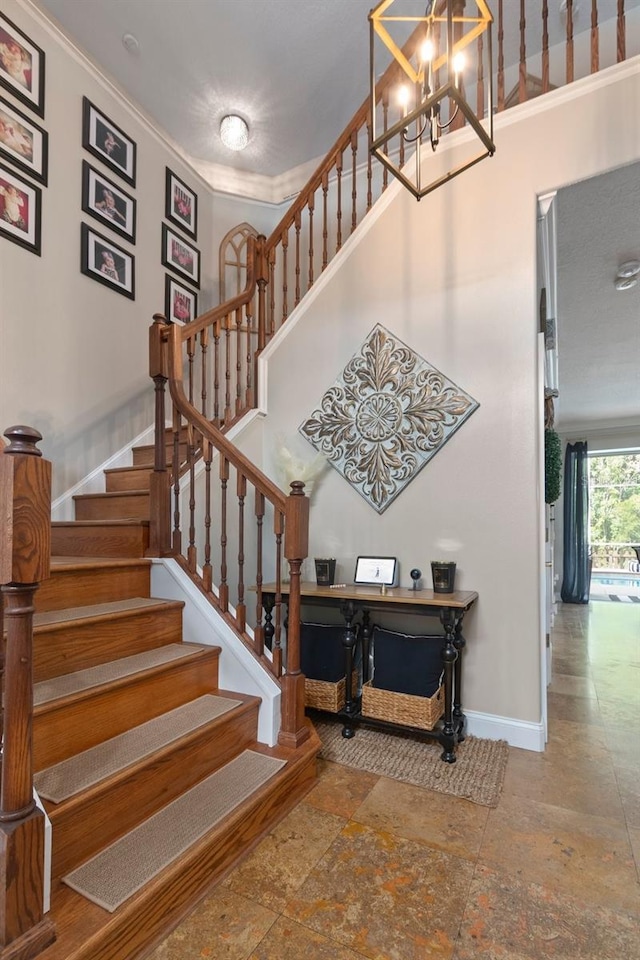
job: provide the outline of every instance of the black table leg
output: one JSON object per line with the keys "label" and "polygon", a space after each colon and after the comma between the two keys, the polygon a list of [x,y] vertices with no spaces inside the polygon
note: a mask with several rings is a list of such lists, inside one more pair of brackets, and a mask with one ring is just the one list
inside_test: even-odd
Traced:
{"label": "black table leg", "polygon": [[462,709],[462,652],[467,643],[462,634],[462,624],[463,616],[462,614],[456,619],[455,635],[453,642],[457,652],[457,656],[454,667],[454,689],[453,720],[456,731],[458,743],[464,741],[465,737],[466,718]]}
{"label": "black table leg", "polygon": [[456,620],[456,610],[451,608],[443,608],[440,612],[440,619],[445,631],[445,642],[442,655],[444,670],[444,687],[445,699],[444,722],[438,738],[443,746],[443,751],[440,758],[447,763],[456,763],[454,748],[457,739],[453,721],[453,699],[454,665],[458,655],[454,644]]}
{"label": "black table leg", "polygon": [[362,612],[362,622],[360,630],[362,657],[362,680],[363,684],[370,679],[370,666],[369,662],[371,634],[370,615],[369,610],[364,608]]}
{"label": "black table leg", "polygon": [[346,671],[345,684],[345,698],[344,713],[346,717],[342,732],[343,737],[349,739],[355,736],[355,725],[351,722],[357,711],[357,701],[353,697],[352,680],[354,656],[354,651],[356,640],[356,633],[353,624],[353,620],[355,613],[355,604],[351,601],[346,601],[341,604],[341,611],[345,620],[345,631],[343,642],[345,653],[345,667]]}

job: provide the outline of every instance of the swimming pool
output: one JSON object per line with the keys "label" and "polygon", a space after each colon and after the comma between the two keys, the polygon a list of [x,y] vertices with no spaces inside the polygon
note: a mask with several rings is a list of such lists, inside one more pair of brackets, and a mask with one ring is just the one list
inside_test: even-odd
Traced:
{"label": "swimming pool", "polygon": [[640,588],[640,578],[632,577],[602,576],[604,575],[594,574],[591,578],[592,584],[597,584],[611,586],[630,588]]}

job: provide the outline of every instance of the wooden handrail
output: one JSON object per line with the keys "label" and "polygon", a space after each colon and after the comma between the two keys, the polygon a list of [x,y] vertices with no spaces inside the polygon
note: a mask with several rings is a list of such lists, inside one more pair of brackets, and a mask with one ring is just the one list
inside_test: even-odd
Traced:
{"label": "wooden handrail", "polygon": [[54,925],[43,914],[44,852],[44,814],[35,804],[33,788],[33,630],[34,596],[40,581],[49,578],[51,495],[51,466],[35,445],[42,437],[37,430],[25,426],[13,426],[4,431],[10,443],[0,453],[0,514],[6,522],[0,534],[0,577],[2,605],[4,609],[5,649],[3,703],[3,737],[0,788],[0,957],[33,958],[55,939]]}

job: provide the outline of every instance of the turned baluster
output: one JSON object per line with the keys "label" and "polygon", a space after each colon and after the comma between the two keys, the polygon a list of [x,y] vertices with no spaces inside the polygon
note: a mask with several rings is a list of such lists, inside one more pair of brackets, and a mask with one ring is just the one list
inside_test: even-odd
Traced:
{"label": "turned baluster", "polygon": [[323,210],[323,221],[322,236],[323,240],[322,261],[322,270],[324,271],[328,263],[328,173],[325,171],[322,178]]}
{"label": "turned baluster", "polygon": [[520,45],[518,91],[518,102],[521,103],[525,102],[527,98],[526,81],[526,29],[525,0],[520,0],[520,20],[519,24],[520,30]]}
{"label": "turned baluster", "polygon": [[218,427],[220,424],[220,332],[220,327],[219,322],[216,322],[213,333],[214,345],[214,403],[213,418],[214,422]]}
{"label": "turned baluster", "polygon": [[201,410],[202,414],[206,419],[208,416],[208,393],[207,389],[208,379],[208,346],[209,330],[206,328],[201,331],[200,336],[201,368]]}
{"label": "turned baluster", "polygon": [[617,55],[617,62],[623,62],[626,58],[626,35],[625,12],[625,5],[624,0],[618,0],[617,11],[617,41],[616,45]]}
{"label": "turned baluster", "polygon": [[282,313],[282,323],[285,322],[288,316],[288,241],[289,235],[288,228],[283,230],[281,245],[282,245],[283,267],[283,277],[282,292],[283,296]]}
{"label": "turned baluster", "polygon": [[542,93],[548,92],[550,88],[549,69],[549,44],[548,21],[548,0],[543,0],[542,17],[543,23],[542,46]]}
{"label": "turned baluster", "polygon": [[238,519],[238,582],[237,593],[238,599],[236,607],[236,626],[243,633],[246,625],[246,606],[244,598],[245,589],[244,580],[244,565],[245,561],[244,544],[244,517],[247,482],[246,477],[238,470],[237,475]]}
{"label": "turned baluster", "polygon": [[263,607],[262,586],[264,581],[263,570],[263,528],[265,508],[265,496],[256,489],[254,511],[256,519],[256,574],[255,578],[256,588],[256,626],[254,634],[254,647],[257,655],[261,656],[264,651],[264,628],[262,624]]}
{"label": "turned baluster", "polygon": [[[372,203],[372,157],[371,152],[367,149],[367,185],[366,208],[367,213],[371,209]],[[372,138],[372,132],[371,123],[367,122],[367,143],[370,143]]]}
{"label": "turned baluster", "polygon": [[235,412],[236,416],[240,415],[243,411],[242,386],[242,307],[238,307],[235,312],[236,336],[235,392]]}
{"label": "turned baluster", "polygon": [[591,73],[595,73],[599,71],[599,40],[598,17],[597,0],[592,0],[591,11],[590,57],[590,69]]}
{"label": "turned baluster", "polygon": [[340,251],[342,244],[342,183],[343,161],[343,151],[340,149],[336,161],[337,189],[337,204],[336,219],[337,223],[336,244],[336,252]]}
{"label": "turned baluster", "polygon": [[205,465],[205,507],[204,522],[205,534],[203,575],[203,583],[204,587],[207,592],[211,591],[213,579],[213,574],[211,560],[211,528],[212,524],[211,505],[211,469],[213,450],[211,442],[203,438],[203,448],[202,452]]}
{"label": "turned baluster", "polygon": [[170,477],[166,462],[165,397],[167,378],[167,342],[164,334],[169,327],[163,314],[155,314],[149,332],[149,355],[150,361],[149,372],[154,382],[155,402],[154,447],[154,468],[150,478],[150,510],[149,553],[154,556],[162,556],[170,552],[170,504],[171,498]]}
{"label": "turned baluster", "polygon": [[221,498],[220,509],[221,513],[220,528],[220,539],[221,553],[220,572],[219,601],[220,609],[223,613],[227,611],[228,607],[227,558],[227,490],[229,475],[229,462],[226,457],[220,456],[220,463]]}
{"label": "turned baluster", "polygon": [[566,9],[567,20],[566,25],[566,83],[568,84],[574,81],[574,48],[573,25],[573,0],[567,0]]}
{"label": "turned baluster", "polygon": [[301,296],[300,277],[301,273],[300,248],[301,215],[299,210],[297,210],[295,216],[295,297],[294,306],[297,306],[300,301]]}
{"label": "turned baluster", "polygon": [[309,226],[309,258],[308,289],[312,288],[314,281],[314,215],[315,193],[312,193],[309,198],[308,203],[308,208],[309,216],[308,220]]}
{"label": "turned baluster", "polygon": [[352,158],[352,207],[351,232],[355,231],[357,224],[357,161],[358,139],[358,130],[353,130],[350,141]]}
{"label": "turned baluster", "polygon": [[246,307],[246,345],[245,368],[245,405],[244,409],[247,410],[254,406],[253,389],[253,360],[252,337],[254,333],[253,300],[250,300]]}
{"label": "turned baluster", "polygon": [[44,816],[35,803],[33,789],[33,628],[34,598],[40,582],[50,576],[50,552],[51,466],[35,445],[43,438],[37,430],[27,426],[13,426],[4,432],[10,443],[0,453],[0,514],[4,522],[0,534],[0,606],[4,606],[4,719],[0,787],[0,955],[25,960],[35,956],[55,939],[55,931],[50,919],[43,919],[44,845]]}
{"label": "turned baluster", "polygon": [[229,424],[232,418],[231,391],[231,367],[232,363],[231,354],[231,317],[228,313],[224,319],[223,323],[225,332],[225,397],[224,420],[225,425]]}
{"label": "turned baluster", "polygon": [[189,423],[187,430],[187,456],[189,479],[189,497],[188,502],[189,514],[187,560],[189,572],[195,573],[197,568],[196,529],[195,520],[196,499],[195,492],[196,447],[200,447],[201,439],[196,443],[195,428]]}
{"label": "turned baluster", "polygon": [[482,34],[478,37],[477,44],[477,61],[478,65],[477,70],[477,116],[482,117],[484,113],[484,99],[485,95],[484,74],[484,49],[483,38]]}
{"label": "turned baluster", "polygon": [[498,60],[497,83],[497,108],[498,112],[504,111],[505,97],[504,55],[504,30],[503,7],[503,0],[498,0]]}

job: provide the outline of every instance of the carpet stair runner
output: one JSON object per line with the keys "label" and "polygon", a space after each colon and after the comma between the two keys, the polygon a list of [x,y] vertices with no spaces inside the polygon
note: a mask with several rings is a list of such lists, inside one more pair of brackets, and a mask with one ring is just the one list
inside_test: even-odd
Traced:
{"label": "carpet stair runner", "polygon": [[298,802],[314,782],[319,740],[314,734],[300,749],[270,748],[256,742],[259,698],[218,688],[219,647],[183,642],[182,603],[150,597],[149,525],[145,506],[149,450],[134,455],[135,470],[110,471],[107,496],[76,499],[82,521],[53,523],[51,576],[36,592],[34,626],[34,780],[53,828],[51,914],[58,940],[39,955],[44,960],[138,960],[166,935],[252,845]]}

